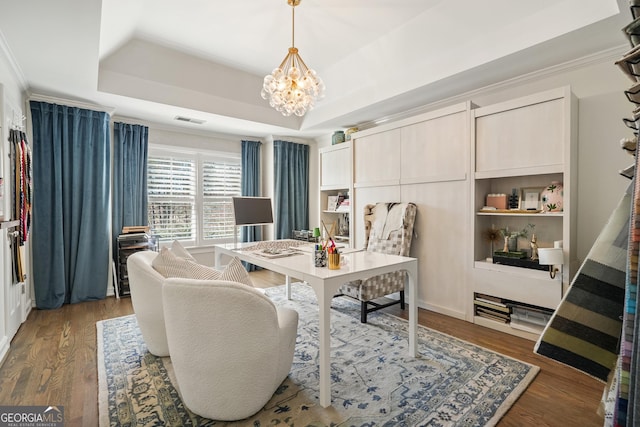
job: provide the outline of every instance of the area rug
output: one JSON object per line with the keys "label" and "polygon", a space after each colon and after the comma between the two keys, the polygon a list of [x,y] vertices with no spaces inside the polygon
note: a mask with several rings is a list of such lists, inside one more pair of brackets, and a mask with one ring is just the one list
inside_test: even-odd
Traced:
{"label": "area rug", "polygon": [[418,327],[418,358],[408,357],[407,321],[380,312],[372,313],[367,324],[360,324],[359,305],[346,298],[337,298],[332,302],[331,323],[331,376],[332,406],[324,409],[319,405],[318,380],[318,310],[314,291],[306,284],[296,283],[292,285],[292,301],[287,300],[283,286],[268,289],[267,293],[276,304],[296,309],[299,314],[298,336],[292,369],[288,377],[263,409],[252,417],[232,423],[204,419],[190,412],[181,401],[170,358],[158,358],[148,353],[134,315],[97,322],[100,426],[183,425],[212,426],[383,426],[493,426],[504,415],[535,377],[540,368],[505,356],[424,327]]}

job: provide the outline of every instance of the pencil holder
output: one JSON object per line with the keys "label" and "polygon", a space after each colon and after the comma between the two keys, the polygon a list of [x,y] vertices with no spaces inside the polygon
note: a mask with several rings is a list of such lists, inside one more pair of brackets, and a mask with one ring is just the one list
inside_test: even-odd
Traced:
{"label": "pencil holder", "polygon": [[328,268],[333,270],[338,269],[340,269],[340,260],[341,254],[339,253],[329,253],[328,256]]}
{"label": "pencil holder", "polygon": [[315,267],[326,267],[327,265],[327,254],[325,250],[315,250],[314,253],[314,263]]}

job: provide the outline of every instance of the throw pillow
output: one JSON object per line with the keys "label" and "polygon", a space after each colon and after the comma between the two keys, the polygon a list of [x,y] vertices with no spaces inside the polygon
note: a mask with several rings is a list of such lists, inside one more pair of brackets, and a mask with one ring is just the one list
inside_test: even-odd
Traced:
{"label": "throw pillow", "polygon": [[232,281],[242,283],[252,287],[254,286],[248,273],[242,264],[241,260],[237,257],[233,257],[222,273],[219,279],[222,280]]}
{"label": "throw pillow", "polygon": [[215,269],[199,264],[198,263],[175,255],[166,247],[161,249],[160,253],[155,257],[152,263],[153,268],[166,278],[174,277],[196,279],[213,280],[221,278],[221,272]]}
{"label": "throw pillow", "polygon": [[172,251],[165,247],[161,249],[160,253],[155,257],[151,266],[165,278],[185,278],[207,280],[223,280],[241,283],[253,287],[250,277],[239,258],[234,256],[222,272],[215,269],[197,263],[197,262],[177,256]]}
{"label": "throw pillow", "polygon": [[174,240],[171,246],[171,252],[177,256],[183,258],[193,261],[197,261],[195,259],[178,240]]}

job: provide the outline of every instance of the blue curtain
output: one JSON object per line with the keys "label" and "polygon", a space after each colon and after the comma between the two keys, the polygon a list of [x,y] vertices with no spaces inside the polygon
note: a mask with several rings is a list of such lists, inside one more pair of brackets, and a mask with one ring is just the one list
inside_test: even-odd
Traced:
{"label": "blue curtain", "polygon": [[292,238],[292,230],[308,229],[309,219],[309,205],[308,201],[309,187],[309,146],[280,140],[274,140],[274,201],[275,239]]}
{"label": "blue curtain", "polygon": [[[261,152],[261,143],[257,141],[252,141],[242,140],[241,149],[242,147],[241,168],[241,196],[261,196],[260,180],[261,176],[261,160],[260,156]],[[242,226],[240,238],[241,242],[252,242],[262,240],[261,226]],[[257,269],[255,265],[243,262],[245,268],[249,271],[253,271]]]}
{"label": "blue curtain", "polygon": [[30,101],[33,131],[33,187],[34,195],[32,231],[33,279],[37,307],[43,309],[59,308],[63,303],[72,303],[105,298],[110,271],[109,252],[109,205],[110,159],[109,117],[107,113],[41,102]]}
{"label": "blue curtain", "polygon": [[148,127],[140,125],[114,122],[113,186],[112,193],[113,200],[112,209],[112,232],[113,258],[117,256],[117,238],[124,226],[148,225],[147,203],[147,170],[148,148]]}
{"label": "blue curtain", "polygon": [[[261,175],[260,160],[261,143],[257,141],[250,141],[242,140],[241,177],[241,196],[261,196],[260,179]],[[261,241],[261,227],[257,226],[246,226],[241,228],[241,241],[246,242]]]}

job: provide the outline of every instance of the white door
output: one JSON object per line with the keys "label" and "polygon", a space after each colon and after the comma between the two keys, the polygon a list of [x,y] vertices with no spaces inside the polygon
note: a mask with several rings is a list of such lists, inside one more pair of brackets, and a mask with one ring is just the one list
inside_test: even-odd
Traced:
{"label": "white door", "polygon": [[17,332],[20,325],[22,323],[24,310],[22,306],[22,290],[24,286],[24,283],[15,283],[12,274],[13,265],[11,251],[12,253],[13,248],[11,248],[5,256],[5,274],[4,281],[5,303],[5,319],[7,338],[12,339]]}

